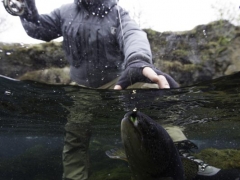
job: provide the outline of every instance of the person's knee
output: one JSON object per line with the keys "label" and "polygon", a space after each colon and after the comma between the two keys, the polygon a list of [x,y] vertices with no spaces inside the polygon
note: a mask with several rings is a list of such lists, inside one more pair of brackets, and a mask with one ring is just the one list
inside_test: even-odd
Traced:
{"label": "person's knee", "polygon": [[171,127],[166,127],[165,129],[168,133],[172,139],[174,143],[175,142],[180,141],[187,140],[187,138],[184,134],[181,128],[177,126],[173,126]]}

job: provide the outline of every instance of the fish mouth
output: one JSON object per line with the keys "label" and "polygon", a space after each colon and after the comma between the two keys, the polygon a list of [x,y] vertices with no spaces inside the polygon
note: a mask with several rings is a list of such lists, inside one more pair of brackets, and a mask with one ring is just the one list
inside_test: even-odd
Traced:
{"label": "fish mouth", "polygon": [[142,138],[143,136],[142,131],[140,126],[138,112],[132,111],[134,112],[130,112],[126,114],[125,115],[121,122],[121,128],[122,134],[128,135],[129,137],[134,135],[135,137],[137,136],[140,141],[144,140]]}
{"label": "fish mouth", "polygon": [[125,115],[123,119],[125,122],[127,120],[131,122],[129,123],[131,123],[135,126],[133,127],[137,127],[139,122],[138,120],[138,116],[137,112],[133,111],[134,112],[130,112],[126,114]]}
{"label": "fish mouth", "polygon": [[121,124],[121,128],[124,129],[126,125],[127,127],[130,126],[134,126],[131,128],[138,128],[138,123],[139,123],[138,119],[137,114],[136,112],[130,112],[126,114],[125,114],[124,118],[122,120]]}

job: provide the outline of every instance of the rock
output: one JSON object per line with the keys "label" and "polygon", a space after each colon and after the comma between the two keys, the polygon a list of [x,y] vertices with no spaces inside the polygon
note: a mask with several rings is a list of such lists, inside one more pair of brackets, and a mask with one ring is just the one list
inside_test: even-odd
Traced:
{"label": "rock", "polygon": [[[190,85],[222,76],[231,74],[240,70],[240,27],[233,25],[227,21],[221,20],[204,25],[200,25],[189,31],[179,32],[159,32],[149,29],[145,29],[150,42],[153,54],[153,59],[155,66],[174,77],[182,86],[186,86]],[[0,74],[14,78],[27,79],[50,83],[70,83],[70,80],[66,78],[66,73],[60,73],[61,68],[63,72],[68,65],[63,52],[61,42],[52,42],[48,43],[45,43],[33,45],[13,44],[8,44],[0,43]],[[47,71],[42,71],[47,69]]]}
{"label": "rock", "polygon": [[221,20],[210,23],[206,25],[199,25],[190,31],[178,32],[166,32],[162,33],[154,31],[150,29],[146,30],[152,48],[154,59],[154,64],[162,70],[168,73],[176,79],[182,86],[191,85],[203,81],[208,80],[222,76],[231,74],[240,70],[239,64],[240,58],[240,53],[239,49],[240,43],[240,27],[237,27],[226,21]]}
{"label": "rock", "polygon": [[66,67],[62,68],[52,68],[41,70],[39,70],[27,72],[23,75],[18,78],[20,80],[31,80],[44,83],[51,84],[62,84],[66,85],[71,83],[73,81],[71,81],[69,73],[70,73],[70,69],[69,67]]}
{"label": "rock", "polygon": [[65,68],[68,64],[64,57],[64,53],[62,50],[62,43],[56,42],[51,42],[49,43],[44,43],[32,45],[26,44],[12,44],[0,43],[0,74],[14,78],[18,78],[24,74],[31,71],[42,70],[54,67],[59,68]]}
{"label": "rock", "polygon": [[233,168],[239,169],[240,167],[240,152],[239,150],[231,149],[222,149],[222,150],[210,148],[209,149],[205,149],[199,153],[198,154],[194,154],[195,157],[200,159],[204,160],[204,162],[216,167],[223,169],[235,169]]}

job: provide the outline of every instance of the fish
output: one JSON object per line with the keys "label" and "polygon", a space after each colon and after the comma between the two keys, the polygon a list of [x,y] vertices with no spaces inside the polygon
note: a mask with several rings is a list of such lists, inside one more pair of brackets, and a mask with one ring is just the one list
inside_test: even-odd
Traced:
{"label": "fish", "polygon": [[197,175],[198,169],[198,164],[186,158],[180,156],[178,151],[173,141],[167,132],[162,126],[145,114],[138,111],[133,111],[125,114],[125,115],[121,122],[121,137],[124,148],[116,149],[117,148],[106,151],[107,156],[113,159],[119,159],[127,161],[131,170],[132,174],[132,179],[139,180],[189,180],[193,178]]}

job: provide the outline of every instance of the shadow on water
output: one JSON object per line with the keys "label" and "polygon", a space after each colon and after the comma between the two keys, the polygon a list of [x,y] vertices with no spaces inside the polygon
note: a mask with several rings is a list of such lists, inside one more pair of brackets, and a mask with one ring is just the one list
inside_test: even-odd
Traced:
{"label": "shadow on water", "polygon": [[164,126],[171,125],[175,125],[182,126],[187,137],[195,142],[199,147],[199,151],[206,148],[229,149],[240,149],[240,136],[239,132],[240,128],[240,72],[233,75],[220,78],[193,86],[169,90],[125,90],[121,91],[88,89],[76,86],[65,86],[49,85],[28,81],[17,81],[1,76],[0,83],[0,180],[7,180],[13,179],[22,180],[51,180],[61,179],[62,173],[62,159],[61,155],[63,146],[64,132],[64,125],[66,124],[68,116],[72,107],[76,106],[79,112],[85,112],[93,115],[94,118],[92,122],[93,133],[90,144],[91,164],[91,179],[121,179],[120,176],[124,179],[130,178],[130,172],[125,162],[110,159],[103,153],[107,150],[117,146],[121,146],[120,131],[120,123],[122,118],[125,113],[136,108],[148,115]]}

